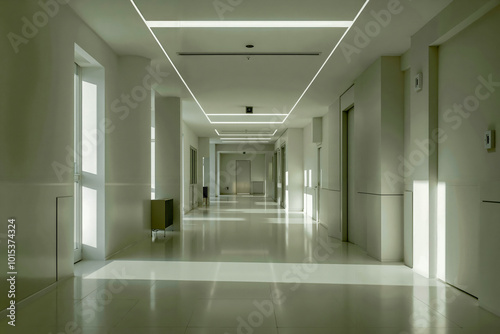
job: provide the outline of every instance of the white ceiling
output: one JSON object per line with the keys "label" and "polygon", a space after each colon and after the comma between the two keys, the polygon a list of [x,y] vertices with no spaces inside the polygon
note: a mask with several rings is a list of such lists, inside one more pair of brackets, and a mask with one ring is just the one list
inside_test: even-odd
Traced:
{"label": "white ceiling", "polygon": [[[254,114],[288,114],[347,29],[339,28],[153,28],[154,32],[207,114],[245,114],[245,106],[254,106]],[[411,36],[453,0],[400,0],[401,13],[392,16],[390,23],[371,39],[370,43],[348,61],[339,47],[296,108],[284,124],[210,124],[179,78],[129,0],[73,0],[70,4],[77,14],[120,55],[138,55],[150,58],[164,70],[172,73],[157,90],[163,96],[181,96],[184,121],[200,136],[216,137],[215,128],[220,132],[273,132],[278,129],[275,138],[289,127],[304,127],[312,117],[325,115],[329,107],[353,82],[365,68],[382,55],[400,55],[409,48]],[[353,21],[366,0],[135,0],[136,5],[147,20],[219,20],[330,21]],[[364,30],[369,22],[375,22],[372,12],[386,9],[395,0],[371,0],[342,42],[353,45],[357,28]],[[245,56],[179,56],[178,52],[320,52],[320,56],[254,56],[249,59]],[[256,120],[281,122],[283,117],[253,116],[212,117],[212,121]],[[215,10],[215,4],[227,4],[225,12]],[[245,44],[255,44],[255,49],[246,49]]]}

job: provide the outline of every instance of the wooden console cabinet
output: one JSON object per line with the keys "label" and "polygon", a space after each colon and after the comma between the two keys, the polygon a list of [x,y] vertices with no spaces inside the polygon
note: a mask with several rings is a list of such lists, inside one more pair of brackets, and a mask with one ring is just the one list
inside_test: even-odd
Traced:
{"label": "wooden console cabinet", "polygon": [[173,225],[173,199],[158,199],[154,200],[151,200],[151,230],[164,230],[171,225]]}

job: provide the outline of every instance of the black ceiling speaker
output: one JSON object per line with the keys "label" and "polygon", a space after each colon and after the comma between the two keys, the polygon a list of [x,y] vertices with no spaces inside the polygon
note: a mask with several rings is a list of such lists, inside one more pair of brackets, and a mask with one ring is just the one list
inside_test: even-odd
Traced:
{"label": "black ceiling speaker", "polygon": [[247,106],[246,109],[246,113],[249,114],[253,114],[253,107],[249,106]]}

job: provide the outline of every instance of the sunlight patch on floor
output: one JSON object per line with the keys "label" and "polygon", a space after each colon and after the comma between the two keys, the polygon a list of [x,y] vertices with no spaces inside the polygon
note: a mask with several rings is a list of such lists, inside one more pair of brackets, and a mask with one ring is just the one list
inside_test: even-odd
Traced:
{"label": "sunlight patch on floor", "polygon": [[286,283],[310,283],[361,285],[434,286],[443,285],[437,281],[429,280],[422,277],[403,265],[360,265],[301,263],[275,263],[209,262],[163,261],[114,261],[84,277],[86,279],[168,280],[191,281],[251,282]]}

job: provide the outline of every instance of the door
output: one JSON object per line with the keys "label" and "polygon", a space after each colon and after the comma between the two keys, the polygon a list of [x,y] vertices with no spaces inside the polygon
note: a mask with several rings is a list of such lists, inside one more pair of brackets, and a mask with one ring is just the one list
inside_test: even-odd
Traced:
{"label": "door", "polygon": [[99,69],[87,68],[82,68],[76,65],[75,70],[75,115],[74,119],[75,131],[74,143],[75,147],[74,162],[74,196],[75,200],[74,207],[75,216],[74,223],[74,252],[75,262],[82,260],[82,249],[87,249],[95,254],[98,250],[98,202],[102,203],[102,194],[98,191],[102,181],[99,171],[104,168],[98,164],[102,163],[102,159],[98,159],[99,154],[103,151],[102,139],[99,135],[98,126],[98,103],[103,100],[103,94],[99,92],[98,81]]}
{"label": "door", "polygon": [[251,180],[251,160],[236,160],[236,194],[250,194]]}
{"label": "door", "polygon": [[347,113],[347,190],[348,194],[347,195],[348,217],[347,216],[348,226],[347,231],[348,237],[348,241],[351,242],[356,243],[355,228],[356,219],[355,216],[355,199],[356,195],[355,188],[355,183],[354,162],[355,164],[354,155],[354,110],[350,109]]}
{"label": "door", "polygon": [[286,209],[287,198],[288,180],[286,158],[286,147],[284,144],[281,149],[281,186],[282,184],[281,191],[281,206]]}
{"label": "door", "polygon": [[277,150],[274,154],[273,159],[273,181],[274,189],[273,198],[276,202],[278,198],[278,162],[277,164],[278,159],[278,155]]}

